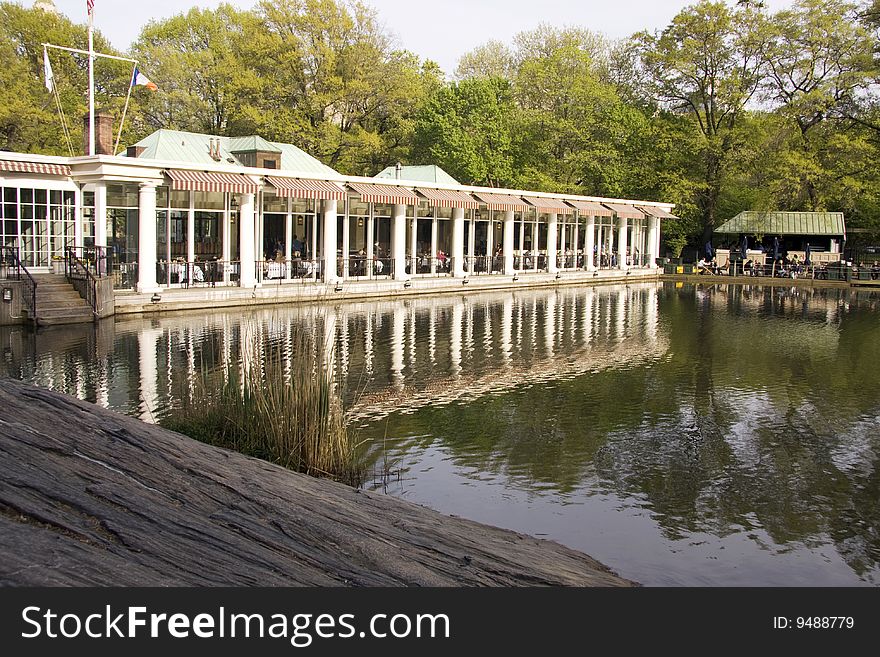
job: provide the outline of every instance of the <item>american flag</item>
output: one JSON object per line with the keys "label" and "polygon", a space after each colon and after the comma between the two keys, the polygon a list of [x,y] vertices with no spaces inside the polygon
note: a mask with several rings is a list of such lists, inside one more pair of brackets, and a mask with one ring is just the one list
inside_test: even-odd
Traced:
{"label": "american flag", "polygon": [[94,0],[87,0],[87,5],[88,15],[91,17],[93,13],[94,5]]}

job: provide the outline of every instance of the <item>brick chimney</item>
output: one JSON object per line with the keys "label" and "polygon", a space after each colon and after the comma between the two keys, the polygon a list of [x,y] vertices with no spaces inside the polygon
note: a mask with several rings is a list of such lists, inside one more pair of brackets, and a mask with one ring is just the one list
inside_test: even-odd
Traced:
{"label": "brick chimney", "polygon": [[[114,146],[112,123],[112,115],[98,111],[95,116],[95,153],[98,155],[113,155],[113,144]],[[84,130],[84,153],[89,154],[89,116],[87,112],[83,120]]]}

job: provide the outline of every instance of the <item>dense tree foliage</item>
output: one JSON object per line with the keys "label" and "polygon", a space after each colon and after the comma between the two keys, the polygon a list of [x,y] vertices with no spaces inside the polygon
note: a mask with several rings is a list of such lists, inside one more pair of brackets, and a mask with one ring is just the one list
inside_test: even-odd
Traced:
{"label": "dense tree foliage", "polygon": [[[788,8],[772,14],[760,2],[703,0],[683,9],[665,29],[614,42],[585,29],[542,25],[505,43],[492,39],[463,56],[450,82],[434,63],[398,48],[371,8],[355,0],[264,0],[247,12],[226,4],[212,10],[198,9],[146,25],[131,50],[145,72],[161,86],[158,94],[135,88],[122,141],[128,144],[161,127],[229,135],[261,134],[269,139],[294,143],[344,173],[371,175],[393,162],[439,164],[462,182],[675,202],[680,219],[664,223],[666,245],[675,252],[688,242],[700,243],[718,224],[744,209],[843,210],[850,226],[880,230],[880,97],[876,87],[880,70],[880,1],[797,0]],[[42,42],[85,47],[86,29],[61,17],[0,2],[0,148],[66,155],[68,149],[56,115],[59,102],[71,126],[74,151],[81,148],[85,93],[85,57],[53,54],[58,100],[43,87]],[[130,68],[103,60],[97,70],[99,105],[120,116]],[[106,40],[96,34],[97,48],[113,52]]]}

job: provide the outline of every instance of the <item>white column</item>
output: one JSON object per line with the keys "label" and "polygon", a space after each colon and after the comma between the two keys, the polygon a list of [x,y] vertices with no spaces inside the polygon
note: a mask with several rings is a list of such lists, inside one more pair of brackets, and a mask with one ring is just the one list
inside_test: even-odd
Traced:
{"label": "white column", "polygon": [[595,216],[589,215],[587,217],[585,241],[584,251],[585,265],[586,270],[591,272],[595,271],[596,267],[594,259],[594,250],[596,245]]}
{"label": "white column", "polygon": [[464,217],[464,209],[460,208],[453,208],[452,215],[452,247],[453,269],[453,276],[461,279],[464,275]]}
{"label": "white column", "polygon": [[374,263],[373,264],[374,250],[375,221],[372,210],[367,217],[367,233],[365,250],[367,262],[366,264],[365,271],[371,275],[375,274]]}
{"label": "white column", "polygon": [[436,266],[437,262],[436,259],[438,251],[438,230],[439,228],[437,214],[437,207],[432,207],[434,215],[432,220],[431,233],[431,244],[430,259],[431,267],[430,271],[432,275],[436,273]]}
{"label": "white column", "polygon": [[256,275],[255,260],[256,256],[255,245],[255,195],[251,193],[239,195],[239,233],[240,255],[240,287],[252,287],[256,285]]}
{"label": "white column", "polygon": [[468,260],[468,270],[469,274],[473,275],[475,250],[475,233],[476,226],[475,213],[471,213],[469,221],[469,229],[468,250],[467,254]]}
{"label": "white column", "polygon": [[95,217],[95,246],[103,247],[107,247],[107,190],[106,183],[102,182],[97,182],[94,189]]}
{"label": "white column", "polygon": [[74,246],[79,248],[83,246],[83,224],[82,201],[82,194],[81,190],[78,186],[74,194],[74,210],[75,214],[74,229]]}
{"label": "white column", "polygon": [[652,270],[657,268],[656,259],[659,258],[659,235],[660,221],[658,217],[649,217],[649,224],[648,242],[647,246],[648,250],[649,266]]}
{"label": "white column", "polygon": [[293,237],[293,218],[291,210],[292,208],[292,197],[287,197],[287,211],[285,217],[285,242],[283,258],[285,263],[284,268],[284,278],[288,280],[291,276],[292,243]]}
{"label": "white column", "polygon": [[618,268],[621,270],[625,270],[628,268],[626,262],[627,240],[627,219],[624,217],[618,217],[618,254],[617,258],[618,262]]}
{"label": "white column", "polygon": [[406,205],[394,204],[392,210],[392,247],[394,274],[394,280],[406,280],[408,276],[405,271],[406,259]]}
{"label": "white column", "polygon": [[487,225],[486,244],[485,249],[487,273],[491,273],[494,261],[494,229],[493,211],[489,210],[488,212],[489,218]]}
{"label": "white column", "polygon": [[538,229],[539,221],[539,216],[536,211],[534,223],[532,225],[532,251],[533,255],[532,262],[532,267],[533,271],[537,271],[538,267],[539,253],[539,233]]}
{"label": "white column", "polygon": [[343,280],[348,279],[351,267],[349,260],[351,251],[350,234],[351,236],[351,220],[348,212],[343,212],[342,233],[342,269],[341,276]]}
{"label": "white column", "polygon": [[323,200],[322,254],[323,262],[322,266],[323,276],[324,283],[335,283],[338,277],[337,272],[337,200]]}
{"label": "white column", "polygon": [[561,269],[566,269],[568,266],[566,255],[567,245],[569,244],[567,236],[568,230],[568,226],[567,215],[563,214],[560,233],[560,243],[559,250],[562,257],[562,265]]}
{"label": "white column", "polygon": [[194,211],[195,196],[193,192],[189,192],[189,205],[187,229],[187,262],[190,263],[194,262],[195,258],[195,209]]}
{"label": "white column", "polygon": [[410,234],[409,257],[410,273],[413,274],[417,273],[418,261],[417,233],[418,211],[417,213],[418,208],[414,206],[414,215],[411,220],[410,224],[411,230]]}
{"label": "white column", "polygon": [[557,262],[558,232],[558,214],[554,213],[550,213],[548,222],[547,243],[547,267],[548,273],[556,273],[558,270]]}
{"label": "white column", "polygon": [[525,213],[521,213],[521,218],[519,232],[520,258],[518,270],[522,271],[524,270],[525,252],[524,242],[525,232]]}
{"label": "white column", "polygon": [[504,216],[503,231],[503,254],[504,258],[503,273],[506,275],[512,275],[515,273],[514,266],[514,227],[515,219],[513,211],[506,211]]}
{"label": "white column", "polygon": [[140,184],[139,193],[138,250],[138,278],[137,291],[141,294],[151,294],[159,289],[156,278],[157,223],[156,218],[156,192],[157,182],[145,182]]}
{"label": "white column", "polygon": [[573,243],[573,269],[579,269],[578,262],[579,236],[580,216],[577,212],[574,214]]}

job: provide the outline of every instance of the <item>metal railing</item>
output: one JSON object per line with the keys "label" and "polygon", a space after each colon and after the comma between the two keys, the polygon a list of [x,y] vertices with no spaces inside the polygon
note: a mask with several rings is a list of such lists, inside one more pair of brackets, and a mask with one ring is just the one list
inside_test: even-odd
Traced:
{"label": "metal railing", "polygon": [[20,259],[18,247],[0,245],[0,275],[6,280],[15,280],[24,284],[23,305],[28,314],[29,318],[35,325],[37,321],[36,310],[37,306],[36,293],[37,283]]}
{"label": "metal railing", "polygon": [[99,278],[110,275],[112,264],[109,258],[108,248],[99,246],[81,247],[68,246],[66,249],[66,260],[65,273],[67,274],[70,266],[69,261],[72,255],[79,261],[82,266],[94,276]]}
{"label": "metal railing", "polygon": [[159,260],[156,264],[156,279],[158,284],[166,287],[179,285],[183,287],[200,286],[214,287],[219,286],[233,286],[238,285],[240,273],[240,263],[236,261],[206,260],[192,262]]}
{"label": "metal railing", "polygon": [[135,289],[138,281],[138,262],[118,262],[113,264],[112,270],[113,284],[113,289],[126,290]]}
{"label": "metal railing", "polygon": [[407,260],[407,273],[414,275],[443,277],[452,275],[453,271],[452,258],[447,256],[441,258],[433,257],[426,255],[411,257]]}
{"label": "metal railing", "polygon": [[[92,262],[86,262],[79,257],[78,253],[86,255],[89,251],[83,251],[81,247],[68,247],[66,252],[65,269],[66,278],[89,305],[96,318],[98,314],[97,299],[97,278],[95,272],[99,271],[106,266],[106,250],[102,259],[98,253]],[[102,247],[91,247],[97,249]]]}
{"label": "metal railing", "polygon": [[257,282],[264,283],[288,284],[293,283],[317,283],[320,279],[322,268],[322,261],[317,259],[294,258],[290,260],[278,261],[255,261],[255,271]]}
{"label": "metal railing", "polygon": [[337,258],[337,276],[355,280],[367,280],[386,279],[394,276],[394,260],[390,257],[375,257],[371,260],[364,256],[355,255],[347,258]]}

